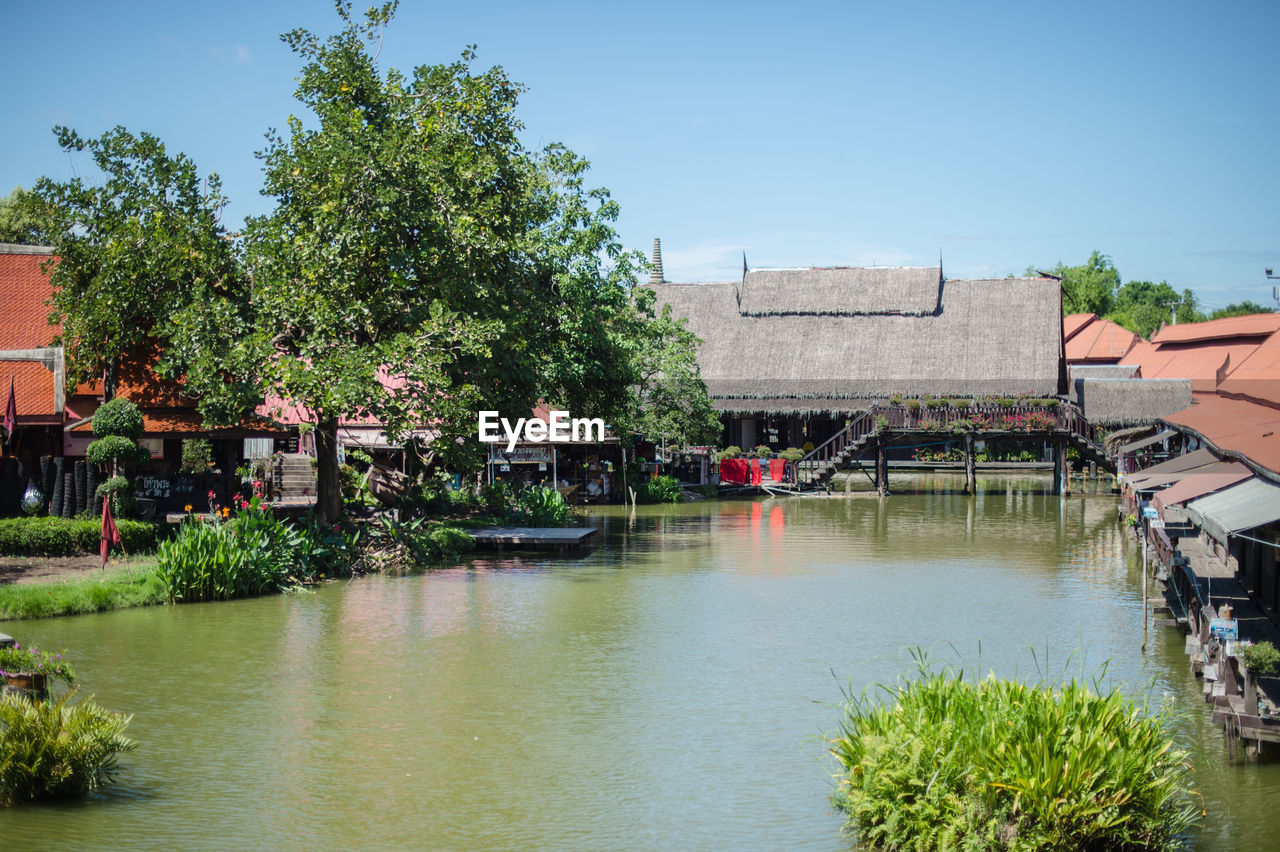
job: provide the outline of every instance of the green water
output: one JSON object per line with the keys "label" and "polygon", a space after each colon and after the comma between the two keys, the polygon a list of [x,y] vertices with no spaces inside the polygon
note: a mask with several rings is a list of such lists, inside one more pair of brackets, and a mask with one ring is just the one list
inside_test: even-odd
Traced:
{"label": "green water", "polygon": [[109,792],[79,804],[19,807],[0,812],[1,849],[850,849],[827,803],[831,770],[820,735],[834,728],[842,687],[858,689],[910,669],[909,647],[922,646],[938,659],[1028,677],[1037,671],[1029,646],[1057,673],[1073,651],[1090,671],[1109,659],[1111,679],[1173,697],[1210,815],[1200,849],[1271,849],[1280,826],[1280,765],[1230,766],[1174,630],[1156,629],[1145,656],[1141,655],[1140,575],[1109,496],[1044,496],[1045,478],[987,477],[975,499],[961,496],[957,477],[894,478],[895,497],[704,502],[673,507],[595,510],[587,519],[601,529],[600,545],[584,558],[492,557],[418,576],[365,578],[302,594],[234,603],[161,608],[6,625],[23,642],[70,650],[87,692],[108,706],[135,714],[129,733],[141,742]]}

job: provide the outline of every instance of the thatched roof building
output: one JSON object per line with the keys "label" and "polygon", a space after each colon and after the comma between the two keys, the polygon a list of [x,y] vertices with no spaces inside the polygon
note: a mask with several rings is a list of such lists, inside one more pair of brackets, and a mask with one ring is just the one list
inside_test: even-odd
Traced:
{"label": "thatched roof building", "polygon": [[1056,395],[1066,391],[1060,283],[1048,278],[945,280],[940,267],[915,268],[779,269],[748,271],[741,282],[649,285],[703,342],[699,349],[699,368],[718,409],[730,413],[801,414],[849,412],[895,394],[918,396]]}
{"label": "thatched roof building", "polygon": [[1193,401],[1191,380],[1184,379],[1095,378],[1075,378],[1072,397],[1080,406],[1087,421],[1111,427],[1133,426],[1154,423],[1191,405]]}

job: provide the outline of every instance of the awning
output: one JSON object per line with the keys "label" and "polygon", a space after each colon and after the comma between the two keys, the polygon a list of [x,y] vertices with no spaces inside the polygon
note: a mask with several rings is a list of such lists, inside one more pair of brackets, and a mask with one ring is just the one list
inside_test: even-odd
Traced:
{"label": "awning", "polygon": [[1194,470],[1182,479],[1154,495],[1151,502],[1160,510],[1221,490],[1250,478],[1253,474],[1246,466],[1238,462],[1222,462]]}
{"label": "awning", "polygon": [[1156,486],[1169,484],[1181,478],[1184,472],[1216,463],[1219,459],[1206,449],[1200,449],[1188,454],[1182,455],[1145,469],[1128,474],[1124,480],[1125,486],[1135,490],[1148,490]]}
{"label": "awning", "polygon": [[[347,446],[377,450],[398,449],[403,447],[403,441],[392,443],[384,431],[377,427],[361,427],[350,426],[338,428],[338,441]],[[430,444],[439,434],[433,430],[414,430],[408,434],[425,444]]]}
{"label": "awning", "polygon": [[1217,540],[1225,543],[1229,534],[1255,528],[1280,519],[1280,486],[1255,477],[1219,492],[1197,499],[1186,505],[1191,519]]}
{"label": "awning", "polygon": [[1165,430],[1156,434],[1143,439],[1122,445],[1118,449],[1118,453],[1128,453],[1133,452],[1163,441],[1178,434],[1172,430]]}

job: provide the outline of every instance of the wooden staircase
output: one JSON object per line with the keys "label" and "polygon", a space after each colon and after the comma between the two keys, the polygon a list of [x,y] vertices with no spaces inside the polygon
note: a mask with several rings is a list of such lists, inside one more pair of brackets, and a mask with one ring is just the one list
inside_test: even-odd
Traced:
{"label": "wooden staircase", "polygon": [[1101,445],[1095,429],[1085,419],[1077,406],[1064,401],[1053,410],[1053,424],[1044,428],[1024,431],[965,425],[973,418],[992,418],[1025,416],[1034,411],[1044,415],[1046,410],[1011,406],[975,405],[966,409],[921,409],[913,412],[899,406],[877,404],[856,414],[845,428],[803,457],[796,465],[796,480],[800,490],[824,489],[836,472],[862,466],[858,461],[868,449],[879,446],[887,433],[897,436],[935,439],[949,434],[959,439],[966,435],[987,440],[1012,437],[1041,437],[1064,441],[1067,446],[1076,448],[1082,457],[1106,469],[1113,469],[1114,461]]}
{"label": "wooden staircase", "polygon": [[273,493],[275,500],[285,503],[316,503],[317,482],[312,457],[299,454],[277,454],[272,457],[271,466]]}

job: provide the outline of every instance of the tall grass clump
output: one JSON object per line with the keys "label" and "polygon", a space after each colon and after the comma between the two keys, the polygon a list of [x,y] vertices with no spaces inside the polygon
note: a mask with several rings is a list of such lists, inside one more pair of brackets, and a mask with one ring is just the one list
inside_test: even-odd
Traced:
{"label": "tall grass clump", "polygon": [[555,488],[544,486],[529,486],[516,493],[510,513],[512,523],[537,527],[565,527],[572,521],[572,510],[562,494]]}
{"label": "tall grass clump", "polygon": [[1056,686],[988,678],[976,681],[955,673],[930,671],[921,658],[920,677],[886,689],[892,701],[883,703],[849,696],[838,736],[830,741],[830,750],[840,767],[832,803],[847,816],[847,830],[868,846],[886,849],[1149,850],[1177,847],[1197,821],[1202,811],[1192,791],[1187,754],[1174,745],[1165,711],[1151,713],[1145,705],[1115,691],[1105,694],[1075,680]]}
{"label": "tall grass clump", "polygon": [[11,805],[19,802],[68,798],[96,790],[102,783],[111,779],[118,767],[117,756],[136,747],[136,742],[123,735],[130,718],[106,710],[89,699],[79,703],[70,702],[72,691],[55,700],[36,700],[20,695],[0,696],[0,805]]}

